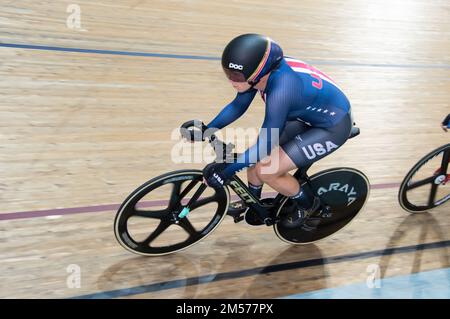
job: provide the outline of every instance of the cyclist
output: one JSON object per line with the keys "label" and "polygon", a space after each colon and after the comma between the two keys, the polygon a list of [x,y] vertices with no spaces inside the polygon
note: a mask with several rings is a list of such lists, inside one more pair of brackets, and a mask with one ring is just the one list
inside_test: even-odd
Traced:
{"label": "cyclist", "polygon": [[[259,135],[255,144],[244,152],[234,163],[213,163],[204,168],[204,178],[210,187],[223,187],[234,174],[247,167],[247,173],[249,188],[253,195],[259,199],[261,195],[263,184],[266,183],[281,194],[291,197],[296,205],[285,219],[294,227],[300,224],[304,218],[318,207],[320,200],[306,187],[301,188],[298,180],[288,173],[295,168],[307,166],[327,156],[343,145],[349,137],[353,123],[349,101],[343,92],[332,79],[317,69],[301,61],[284,56],[281,47],[271,39],[265,36],[256,34],[243,34],[233,39],[225,48],[222,55],[222,67],[231,84],[237,90],[237,95],[207,126],[208,128],[221,129],[233,122],[245,113],[258,91],[265,102],[265,115]],[[231,204],[230,212],[245,211],[246,207],[241,201]],[[278,165],[276,170],[268,172],[267,168],[274,163]],[[272,136],[273,130],[279,130],[279,136]],[[265,156],[268,161],[260,162]],[[260,220],[254,224],[263,224]],[[259,216],[252,216],[257,221]]]}

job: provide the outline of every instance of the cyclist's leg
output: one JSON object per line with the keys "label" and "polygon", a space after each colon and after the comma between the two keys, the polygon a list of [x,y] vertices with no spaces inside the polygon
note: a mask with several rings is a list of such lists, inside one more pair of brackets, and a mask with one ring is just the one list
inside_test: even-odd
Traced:
{"label": "cyclist's leg", "polygon": [[[310,128],[310,127],[303,122],[295,120],[296,121],[288,121],[285,126],[284,130],[280,136],[279,141],[280,145],[285,143],[292,139],[297,135],[305,131]],[[247,169],[247,177],[249,190],[252,194],[254,196],[259,199],[261,195],[264,182],[260,179],[257,168],[259,163]],[[242,213],[248,208],[242,200],[239,200],[230,204],[228,212],[233,215],[237,215]],[[296,167],[294,163],[287,156],[283,156],[283,165],[287,164],[290,168],[286,171],[288,171]],[[298,183],[295,178],[291,177],[291,183]]]}
{"label": "cyclist's leg", "polygon": [[[295,136],[304,132],[311,127],[303,122],[295,120],[287,122],[283,131],[279,139],[279,144],[282,145],[293,139]],[[259,163],[252,167],[247,170],[247,176],[250,188],[255,187],[262,186],[264,182],[260,178],[258,172],[257,165],[259,164],[261,166]],[[291,170],[295,168],[294,163],[284,154],[279,160],[283,167],[286,167],[287,171]]]}
{"label": "cyclist's leg", "polygon": [[320,200],[316,197],[308,186],[301,188],[299,182],[287,172],[296,167],[306,167],[330,154],[340,147],[348,138],[351,130],[352,124],[351,116],[348,116],[335,126],[331,128],[311,128],[303,133],[296,135],[294,139],[281,145],[278,154],[271,154],[271,161],[278,161],[278,166],[275,172],[270,173],[264,172],[264,164],[260,164],[257,170],[262,181],[268,184],[283,195],[291,197],[296,205],[286,212],[281,222],[286,227],[294,228],[302,225],[306,217],[315,211],[320,205]]}
{"label": "cyclist's leg", "polygon": [[269,164],[273,166],[270,172],[266,164],[262,162],[257,164],[257,171],[260,179],[285,196],[297,196],[301,191],[298,181],[287,173],[292,169],[300,167],[306,167],[330,154],[343,145],[348,138],[352,126],[351,115],[344,117],[336,126],[329,128],[317,128],[311,127],[307,130],[297,135],[288,142],[281,144],[278,152],[273,152],[269,158]]}
{"label": "cyclist's leg", "polygon": [[[295,163],[294,163],[280,147],[276,147],[268,158],[270,160],[265,160],[257,163],[254,167],[255,171],[258,175],[258,179],[263,182],[267,183],[280,193],[288,195],[287,193],[292,192],[291,189],[300,187],[298,181],[292,176],[287,173],[288,172],[296,167]],[[252,225],[260,225],[264,223],[256,211],[251,210],[246,213],[245,218],[247,222]]]}
{"label": "cyclist's leg", "polygon": [[263,184],[264,183],[260,180],[258,175],[256,171],[256,168],[257,167],[253,166],[247,169],[247,176],[248,184],[250,192],[255,196],[259,198],[261,195]]}
{"label": "cyclist's leg", "polygon": [[255,169],[259,179],[264,183],[266,183],[280,193],[286,196],[293,196],[298,192],[299,184],[297,180],[291,175],[287,173],[297,167],[297,166],[281,147],[276,147],[271,153],[269,157],[255,165]]}

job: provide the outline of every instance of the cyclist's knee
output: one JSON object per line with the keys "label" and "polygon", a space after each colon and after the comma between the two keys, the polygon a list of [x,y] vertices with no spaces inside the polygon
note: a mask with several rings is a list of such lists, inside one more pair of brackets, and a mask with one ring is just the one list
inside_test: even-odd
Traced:
{"label": "cyclist's knee", "polygon": [[261,163],[257,163],[255,166],[255,171],[259,179],[265,183],[269,183],[274,180],[275,180],[285,173],[283,173],[275,170],[267,169],[269,168],[265,165]]}
{"label": "cyclist's knee", "polygon": [[256,165],[253,166],[248,168],[247,171],[247,176],[249,180],[259,179],[258,173],[256,167],[258,166]]}
{"label": "cyclist's knee", "polygon": [[257,174],[256,168],[257,166],[257,164],[256,164],[252,166],[247,169],[247,174]]}

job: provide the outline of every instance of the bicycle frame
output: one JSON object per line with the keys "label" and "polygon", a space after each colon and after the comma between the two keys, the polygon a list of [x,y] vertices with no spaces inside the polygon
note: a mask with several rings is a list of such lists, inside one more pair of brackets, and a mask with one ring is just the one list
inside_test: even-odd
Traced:
{"label": "bicycle frame", "polygon": [[[248,186],[235,174],[231,179],[229,183],[230,188],[234,191],[249,208],[255,210],[258,214],[263,220],[268,217],[272,217],[270,208],[279,206],[286,196],[281,194],[277,194],[270,206],[264,203],[259,199],[253,196],[249,190]],[[308,167],[297,169],[293,176],[298,180],[304,180],[309,186],[309,178],[306,173],[311,166]]]}

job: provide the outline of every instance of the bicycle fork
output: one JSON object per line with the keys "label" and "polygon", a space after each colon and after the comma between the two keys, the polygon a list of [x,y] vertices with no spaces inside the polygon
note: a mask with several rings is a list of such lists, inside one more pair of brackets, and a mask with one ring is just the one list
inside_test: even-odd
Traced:
{"label": "bicycle fork", "polygon": [[207,187],[208,186],[204,183],[202,183],[186,205],[178,215],[177,217],[180,219],[186,217],[189,213],[191,209],[192,204],[196,202],[203,192]]}

